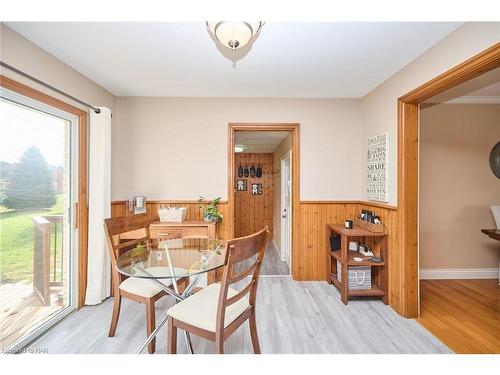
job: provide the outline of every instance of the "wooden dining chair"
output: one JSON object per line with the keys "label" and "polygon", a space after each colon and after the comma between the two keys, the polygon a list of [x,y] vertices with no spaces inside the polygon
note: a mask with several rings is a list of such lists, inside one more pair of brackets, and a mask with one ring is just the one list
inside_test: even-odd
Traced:
{"label": "wooden dining chair", "polygon": [[[255,354],[261,354],[256,324],[256,314],[255,307],[258,279],[265,251],[269,238],[268,227],[252,235],[228,241],[225,256],[225,264],[221,283],[213,283],[184,300],[171,307],[168,311],[168,332],[167,353],[172,354],[177,352],[177,328],[215,342],[216,352],[222,355],[224,341],[240,326],[248,319],[252,344]],[[251,280],[240,292],[230,287],[230,285],[245,279],[251,275]],[[236,265],[244,263],[247,267],[250,258],[257,256],[249,267],[236,274]]]}
{"label": "wooden dining chair", "polygon": [[[112,318],[108,336],[114,337],[120,313],[121,301],[122,297],[124,297],[146,305],[147,331],[148,337],[155,328],[155,302],[167,294],[152,280],[133,277],[126,277],[117,271],[116,266],[118,256],[125,251],[133,248],[139,244],[144,242],[148,247],[151,243],[149,228],[150,220],[147,213],[129,216],[112,218],[105,219],[105,229],[107,241],[112,267],[112,288],[114,292],[114,298]],[[155,349],[156,339],[153,339],[148,346],[149,353],[154,353]],[[177,283],[182,287],[185,287],[188,278],[180,278]],[[158,280],[169,287],[172,283],[170,279]]]}

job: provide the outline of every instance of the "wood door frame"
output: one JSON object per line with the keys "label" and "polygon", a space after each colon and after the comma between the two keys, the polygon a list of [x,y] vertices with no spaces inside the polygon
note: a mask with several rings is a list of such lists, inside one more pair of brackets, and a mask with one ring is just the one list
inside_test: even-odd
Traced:
{"label": "wood door frame", "polygon": [[287,131],[291,132],[292,138],[292,144],[291,148],[292,152],[292,233],[291,260],[291,270],[290,274],[294,277],[293,270],[298,268],[296,261],[298,254],[295,247],[299,244],[297,238],[298,232],[297,227],[299,215],[300,195],[300,156],[299,135],[300,123],[228,123],[228,153],[227,157],[228,161],[228,208],[229,218],[226,218],[228,227],[227,231],[229,238],[234,238],[234,190],[233,186],[235,178],[234,168],[235,166],[234,159],[234,135],[235,131]]}
{"label": "wood door frame", "polygon": [[398,268],[403,271],[404,278],[402,286],[404,301],[402,315],[408,318],[416,318],[419,314],[419,286],[418,241],[419,237],[418,228],[418,199],[419,195],[418,186],[419,164],[419,115],[420,103],[447,90],[463,83],[500,66],[500,42],[402,96],[398,100],[398,228],[397,233],[400,251],[392,260],[398,263]]}
{"label": "wood door frame", "polygon": [[[284,165],[286,165],[285,161],[288,160],[289,162],[289,177],[293,185],[293,178],[292,174],[293,166],[293,150],[288,150],[285,154],[281,156],[280,161],[280,203],[279,201],[280,207],[280,243],[281,247],[280,252],[280,257],[283,262],[282,254],[283,240],[284,234],[287,234],[288,240],[289,242],[287,259],[286,261],[290,271],[291,276],[291,255],[292,253],[291,248],[292,240],[291,242],[292,231],[292,227],[288,224],[288,228],[285,230],[283,230],[283,204],[285,201],[285,196],[287,195],[282,192],[287,189],[286,185],[283,180],[284,175],[282,171]],[[290,198],[289,204],[293,206]],[[293,219],[292,222],[293,225]]]}
{"label": "wood door frame", "polygon": [[87,112],[26,85],[0,74],[0,86],[7,89],[40,102],[68,113],[75,115],[78,119],[78,141],[79,145],[78,154],[78,182],[77,193],[78,199],[76,219],[76,226],[78,230],[78,273],[77,277],[78,283],[77,308],[78,309],[84,306],[87,281],[88,231],[88,201],[87,197],[88,139],[88,114]]}

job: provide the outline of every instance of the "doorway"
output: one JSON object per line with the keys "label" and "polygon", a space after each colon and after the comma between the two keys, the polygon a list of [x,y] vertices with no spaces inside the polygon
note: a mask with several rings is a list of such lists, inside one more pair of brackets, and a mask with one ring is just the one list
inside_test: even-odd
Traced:
{"label": "doorway", "polygon": [[280,243],[280,253],[281,259],[288,267],[289,270],[291,266],[291,247],[292,235],[291,237],[292,227],[291,208],[292,204],[291,195],[292,191],[291,168],[291,149],[281,158],[281,168],[280,172],[281,182],[280,190],[281,188],[280,210],[281,214],[280,219],[281,236]]}
{"label": "doorway", "polygon": [[76,227],[76,204],[79,198],[79,147],[80,117],[2,86],[0,98],[1,131],[0,160],[0,272],[1,276],[0,287],[1,314],[0,319],[0,350],[15,352],[37,337],[77,307],[78,287],[78,233]]}
{"label": "doorway", "polygon": [[228,154],[229,178],[229,198],[228,203],[231,216],[229,224],[234,237],[246,236],[268,226],[271,238],[262,266],[261,275],[274,276],[289,276],[293,274],[293,229],[295,201],[298,197],[297,171],[295,161],[298,166],[298,124],[229,124],[229,150]]}
{"label": "doorway", "polygon": [[397,229],[398,247],[400,251],[392,257],[393,263],[402,271],[393,276],[393,282],[397,287],[395,293],[401,297],[397,301],[399,313],[408,318],[417,318],[420,312],[419,299],[418,254],[418,186],[419,162],[418,154],[419,142],[419,107],[422,102],[447,90],[470,80],[496,68],[500,67],[500,42],[402,96],[398,100],[398,198],[399,202],[397,213],[398,222]]}
{"label": "doorway", "polygon": [[490,166],[490,154],[500,140],[500,67],[424,101],[420,106],[419,173],[419,244],[420,322],[457,353],[498,353],[500,348],[500,316],[498,312],[500,301],[498,270],[500,259],[500,242],[489,237],[480,230],[500,229],[500,222],[495,222],[493,207],[500,205],[500,181]]}

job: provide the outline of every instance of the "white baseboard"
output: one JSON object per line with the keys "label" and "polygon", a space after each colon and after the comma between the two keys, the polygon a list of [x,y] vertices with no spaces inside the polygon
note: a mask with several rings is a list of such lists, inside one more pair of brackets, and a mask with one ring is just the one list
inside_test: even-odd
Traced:
{"label": "white baseboard", "polygon": [[273,237],[272,242],[273,244],[275,249],[276,249],[277,252],[279,257],[282,261],[284,261],[281,256],[281,252],[276,243]]}
{"label": "white baseboard", "polygon": [[420,269],[419,276],[420,280],[445,279],[499,279],[499,268],[474,268],[472,269]]}

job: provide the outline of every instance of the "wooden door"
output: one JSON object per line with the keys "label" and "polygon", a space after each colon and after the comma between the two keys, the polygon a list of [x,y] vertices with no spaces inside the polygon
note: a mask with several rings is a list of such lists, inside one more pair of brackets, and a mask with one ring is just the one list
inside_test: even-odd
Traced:
{"label": "wooden door", "polygon": [[[234,214],[234,233],[235,237],[245,236],[257,232],[267,225],[272,237],[273,221],[273,206],[274,194],[273,171],[273,153],[237,153],[235,156],[235,169],[234,173],[235,179],[233,185],[235,201]],[[262,170],[262,175],[260,178],[256,176],[238,177],[238,170],[241,165],[244,170],[247,167],[250,172],[252,165],[256,169],[260,166]],[[257,192],[252,188],[257,184]]]}

